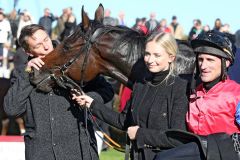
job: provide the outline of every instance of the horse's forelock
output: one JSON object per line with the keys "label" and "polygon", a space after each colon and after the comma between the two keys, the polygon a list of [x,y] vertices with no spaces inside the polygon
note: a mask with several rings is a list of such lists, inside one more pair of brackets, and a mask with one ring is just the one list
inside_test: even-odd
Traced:
{"label": "horse's forelock", "polygon": [[104,25],[98,22],[99,21],[90,20],[90,29],[88,31],[84,31],[82,24],[83,23],[78,24],[73,33],[67,38],[65,42],[68,43],[72,43],[77,41],[78,39],[83,37],[84,36],[88,37],[91,36],[96,29],[103,26]]}

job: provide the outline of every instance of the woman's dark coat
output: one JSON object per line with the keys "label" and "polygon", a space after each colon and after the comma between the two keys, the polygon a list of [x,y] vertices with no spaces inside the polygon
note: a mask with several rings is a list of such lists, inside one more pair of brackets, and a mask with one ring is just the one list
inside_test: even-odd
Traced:
{"label": "woman's dark coat", "polygon": [[[186,94],[187,82],[183,80],[178,77],[171,76],[169,80],[158,85],[154,86],[150,83],[145,81],[136,83],[134,86],[132,96],[130,100],[125,107],[125,109],[122,113],[118,113],[108,109],[102,104],[94,100],[91,106],[92,112],[99,118],[113,126],[126,131],[128,127],[137,125],[141,127],[137,130],[136,140],[132,142],[131,159],[148,160],[152,160],[157,152],[160,150],[164,150],[175,146],[168,138],[165,133],[166,130],[171,129],[177,129],[186,130],[185,116],[188,109],[188,102]],[[147,117],[139,116],[141,115],[145,115]],[[175,145],[179,142],[174,142]]]}

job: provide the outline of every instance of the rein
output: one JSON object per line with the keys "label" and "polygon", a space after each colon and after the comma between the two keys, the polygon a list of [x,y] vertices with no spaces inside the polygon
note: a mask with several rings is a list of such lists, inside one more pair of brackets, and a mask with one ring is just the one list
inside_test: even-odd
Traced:
{"label": "rein", "polygon": [[[62,75],[60,78],[57,78],[54,73],[50,75],[52,79],[54,79],[57,83],[57,84],[66,89],[66,87],[64,84],[64,82],[70,82],[70,85],[73,85],[73,87],[70,87],[72,89],[76,87],[79,89],[79,87],[77,87],[75,81],[73,84],[73,82],[69,77],[65,75],[66,70],[80,57],[81,53],[85,53],[83,63],[81,69],[80,86],[83,87],[84,73],[85,70],[87,65],[87,61],[89,56],[89,52],[92,45],[96,42],[96,38],[103,33],[103,28],[100,28],[96,29],[91,37],[89,38],[84,35],[82,35],[82,36],[86,42],[85,44],[77,54],[67,62],[59,68],[60,71]],[[62,81],[63,83],[59,82]],[[68,85],[66,86],[69,87]]]}

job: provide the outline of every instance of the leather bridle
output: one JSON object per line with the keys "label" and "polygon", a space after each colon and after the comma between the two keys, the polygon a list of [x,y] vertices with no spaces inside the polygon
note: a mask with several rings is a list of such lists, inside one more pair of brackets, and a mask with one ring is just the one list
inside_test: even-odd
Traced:
{"label": "leather bridle", "polygon": [[[103,33],[103,28],[98,28],[92,33],[94,34],[90,35],[90,31],[85,34],[81,31],[80,33],[85,42],[84,46],[77,52],[74,57],[73,57],[67,62],[61,66],[56,67],[58,68],[52,69],[53,72],[44,80],[41,82],[47,81],[49,78],[55,81],[57,84],[59,86],[66,89],[70,88],[71,89],[75,89],[79,90],[82,95],[83,93],[82,88],[84,85],[83,86],[84,79],[84,75],[88,61],[89,53],[92,46],[94,44],[97,42],[97,38]],[[81,69],[80,86],[69,77],[65,74],[72,64],[76,62],[76,61],[84,52],[84,57]],[[56,71],[60,71],[61,75],[62,76],[56,76]]]}

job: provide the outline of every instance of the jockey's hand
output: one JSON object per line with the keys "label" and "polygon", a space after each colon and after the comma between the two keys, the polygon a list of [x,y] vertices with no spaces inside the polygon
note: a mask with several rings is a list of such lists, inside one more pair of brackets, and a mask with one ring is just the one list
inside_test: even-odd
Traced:
{"label": "jockey's hand", "polygon": [[84,107],[85,106],[88,108],[90,108],[91,104],[93,101],[94,100],[90,97],[86,95],[79,95],[81,96],[74,94],[71,95],[73,96],[72,99],[76,101],[79,105]]}
{"label": "jockey's hand", "polygon": [[27,68],[29,68],[33,67],[38,70],[45,64],[40,57],[38,57],[31,59],[27,64]]}
{"label": "jockey's hand", "polygon": [[139,128],[139,126],[132,126],[128,128],[127,133],[129,137],[131,140],[135,140],[137,131]]}

